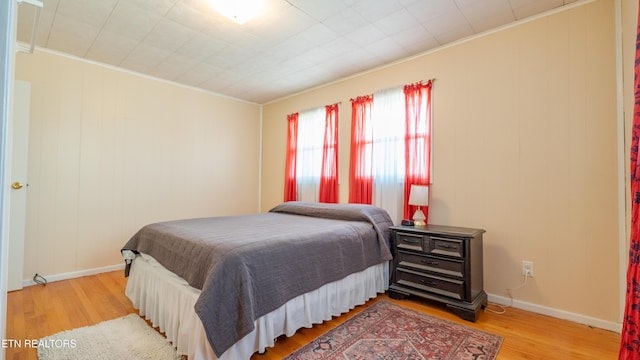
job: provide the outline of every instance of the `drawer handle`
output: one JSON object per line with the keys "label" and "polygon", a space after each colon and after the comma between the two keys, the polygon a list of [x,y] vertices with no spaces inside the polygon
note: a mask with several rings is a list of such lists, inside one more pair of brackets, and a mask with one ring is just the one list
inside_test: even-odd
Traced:
{"label": "drawer handle", "polygon": [[421,263],[428,265],[432,265],[435,266],[439,265],[439,262],[438,261],[424,260],[425,259],[421,260]]}
{"label": "drawer handle", "polygon": [[421,241],[417,239],[409,239],[405,238],[404,237],[403,242],[413,244],[417,244]]}
{"label": "drawer handle", "polygon": [[429,281],[421,279],[420,282],[422,284],[430,286],[436,286],[437,284],[437,283],[433,281]]}
{"label": "drawer handle", "polygon": [[441,244],[437,244],[437,247],[447,249],[457,249],[457,245]]}

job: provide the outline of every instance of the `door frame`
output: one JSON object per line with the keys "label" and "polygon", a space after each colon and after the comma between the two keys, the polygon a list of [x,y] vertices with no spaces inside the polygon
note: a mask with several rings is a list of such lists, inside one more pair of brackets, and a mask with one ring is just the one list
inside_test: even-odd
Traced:
{"label": "door frame", "polygon": [[[0,268],[0,318],[6,319],[7,306],[8,252],[8,210],[9,180],[8,161],[9,157],[8,138],[9,121],[12,108],[12,97],[15,59],[16,9],[17,3],[12,0],[7,1],[0,1],[0,106],[0,151]],[[6,321],[0,321],[0,339],[6,339]],[[0,360],[5,360],[5,351],[0,351]]]}

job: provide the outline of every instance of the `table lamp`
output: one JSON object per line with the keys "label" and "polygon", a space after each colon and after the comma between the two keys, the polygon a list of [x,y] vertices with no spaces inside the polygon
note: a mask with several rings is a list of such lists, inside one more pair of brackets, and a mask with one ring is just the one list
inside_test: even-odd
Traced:
{"label": "table lamp", "polygon": [[414,214],[413,218],[415,226],[426,226],[426,217],[423,212],[420,208],[420,206],[427,206],[429,198],[429,187],[425,185],[411,185],[409,200],[409,205],[415,205],[419,207]]}

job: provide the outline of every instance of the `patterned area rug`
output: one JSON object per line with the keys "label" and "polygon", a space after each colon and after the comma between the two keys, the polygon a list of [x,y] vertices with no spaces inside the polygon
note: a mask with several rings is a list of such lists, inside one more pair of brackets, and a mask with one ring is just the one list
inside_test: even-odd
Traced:
{"label": "patterned area rug", "polygon": [[502,337],[491,334],[459,324],[436,318],[380,300],[354,317],[323,335],[287,357],[286,360],[329,359],[382,359],[386,360],[399,359],[415,360],[422,359],[457,359],[481,359],[486,360],[495,359],[503,340]]}

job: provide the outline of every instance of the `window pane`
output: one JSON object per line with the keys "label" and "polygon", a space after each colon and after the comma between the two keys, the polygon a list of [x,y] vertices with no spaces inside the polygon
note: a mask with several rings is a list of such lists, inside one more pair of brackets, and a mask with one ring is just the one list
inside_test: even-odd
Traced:
{"label": "window pane", "polygon": [[387,182],[402,183],[404,178],[405,164],[404,160],[405,146],[405,105],[404,94],[402,88],[397,88],[379,92],[374,94],[374,101],[372,111],[372,119],[371,123],[373,136],[372,170],[373,174],[374,182]]}
{"label": "window pane", "polygon": [[297,163],[296,173],[298,185],[308,183],[319,184],[319,181],[321,173],[326,113],[324,107],[299,113],[298,132]]}

